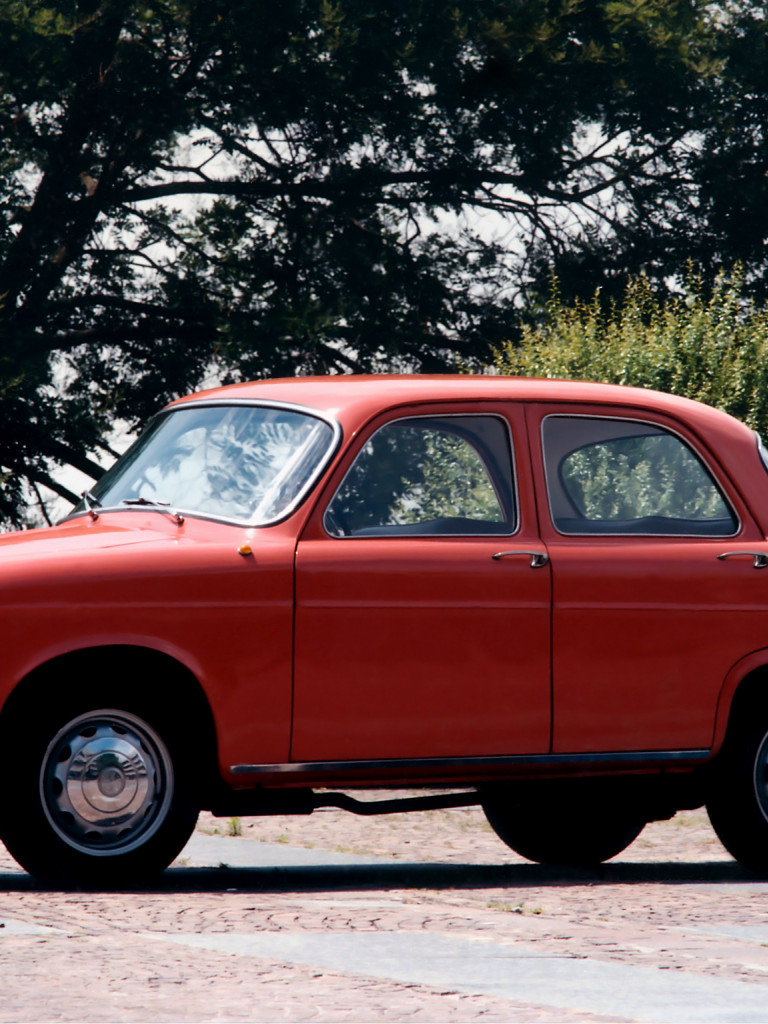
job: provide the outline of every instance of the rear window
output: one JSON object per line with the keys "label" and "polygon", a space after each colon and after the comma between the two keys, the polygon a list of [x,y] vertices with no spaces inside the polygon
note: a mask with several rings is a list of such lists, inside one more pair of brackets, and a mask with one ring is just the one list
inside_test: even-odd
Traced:
{"label": "rear window", "polygon": [[600,417],[549,416],[544,422],[543,439],[549,501],[555,527],[562,533],[581,533],[731,536],[739,526],[732,509],[705,463],[681,437],[655,424]]}

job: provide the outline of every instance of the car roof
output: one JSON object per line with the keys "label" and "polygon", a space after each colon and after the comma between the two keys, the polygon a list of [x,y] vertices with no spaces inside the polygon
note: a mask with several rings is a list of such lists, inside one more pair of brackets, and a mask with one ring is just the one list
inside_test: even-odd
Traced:
{"label": "car roof", "polygon": [[320,377],[299,377],[263,380],[218,387],[187,396],[172,404],[200,401],[224,401],[231,400],[287,403],[308,407],[345,420],[345,413],[363,419],[385,408],[416,402],[479,401],[573,402],[628,406],[695,419],[713,429],[726,429],[739,423],[727,414],[698,402],[652,390],[604,383],[490,375],[336,375]]}

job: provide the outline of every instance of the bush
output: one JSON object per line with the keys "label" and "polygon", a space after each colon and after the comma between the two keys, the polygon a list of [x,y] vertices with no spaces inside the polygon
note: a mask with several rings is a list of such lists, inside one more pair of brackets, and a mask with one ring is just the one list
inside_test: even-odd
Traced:
{"label": "bush", "polygon": [[642,276],[630,282],[622,302],[604,309],[597,294],[590,303],[578,302],[572,306],[563,305],[555,283],[540,322],[525,328],[519,345],[508,344],[498,352],[494,365],[496,372],[512,375],[592,380],[653,388],[702,401],[732,414],[768,438],[768,309],[750,304],[743,297],[741,274],[737,271],[730,278],[722,274],[710,296],[705,296],[699,282],[692,281],[683,297],[662,302],[653,293],[648,282]]}

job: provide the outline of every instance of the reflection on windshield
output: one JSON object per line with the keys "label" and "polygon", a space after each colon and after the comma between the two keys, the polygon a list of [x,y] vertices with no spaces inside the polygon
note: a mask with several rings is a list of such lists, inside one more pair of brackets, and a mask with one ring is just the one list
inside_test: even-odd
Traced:
{"label": "reflection on windshield", "polygon": [[303,494],[321,468],[335,438],[331,425],[312,415],[290,409],[242,405],[183,406],[158,418],[150,429],[92,489],[92,496],[106,508],[118,506],[122,501],[139,499],[169,505],[174,509],[260,525],[281,518]]}

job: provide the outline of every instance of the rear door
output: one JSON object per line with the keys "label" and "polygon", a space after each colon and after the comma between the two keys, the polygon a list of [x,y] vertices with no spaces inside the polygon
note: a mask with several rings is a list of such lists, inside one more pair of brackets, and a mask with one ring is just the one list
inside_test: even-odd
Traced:
{"label": "rear door", "polygon": [[715,709],[725,675],[743,655],[768,643],[768,621],[764,611],[768,588],[768,573],[755,572],[753,554],[768,547],[725,473],[706,446],[682,424],[654,414],[628,414],[626,409],[592,407],[588,414],[571,406],[539,406],[531,409],[531,435],[536,457],[543,537],[551,557],[553,588],[553,752],[691,750],[708,748],[712,744]]}

